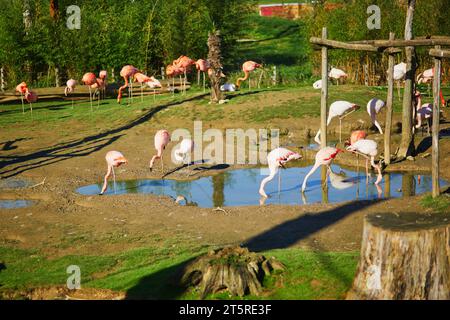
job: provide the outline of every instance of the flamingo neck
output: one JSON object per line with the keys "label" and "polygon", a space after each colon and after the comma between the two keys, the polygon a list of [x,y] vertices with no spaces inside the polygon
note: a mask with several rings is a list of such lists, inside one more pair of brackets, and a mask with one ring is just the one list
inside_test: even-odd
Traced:
{"label": "flamingo neck", "polygon": [[240,87],[240,84],[242,81],[246,81],[249,77],[249,71],[245,70],[244,71],[244,77],[238,78],[236,84],[237,87]]}

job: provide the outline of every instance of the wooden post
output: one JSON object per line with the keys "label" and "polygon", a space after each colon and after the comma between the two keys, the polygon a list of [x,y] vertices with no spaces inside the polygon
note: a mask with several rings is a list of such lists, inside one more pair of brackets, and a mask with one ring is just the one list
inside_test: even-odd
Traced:
{"label": "wooden post", "polygon": [[[327,145],[327,109],[328,87],[328,49],[326,46],[322,46],[322,60],[321,64],[322,72],[322,78],[321,101],[321,134],[320,138],[321,142],[321,148],[326,147]],[[323,26],[322,33],[322,39],[327,39],[327,28]]]}
{"label": "wooden post", "polygon": [[[393,112],[393,103],[394,81],[393,77],[394,65],[394,55],[390,52],[388,59],[388,89],[386,105],[386,119],[385,123],[384,146],[384,160],[385,164],[389,165],[391,161],[391,151],[390,147],[391,139],[391,132]],[[388,40],[394,40],[395,34],[391,32]]]}
{"label": "wooden post", "polygon": [[[435,57],[434,60],[435,64],[434,68],[433,93],[434,100],[432,122],[432,194],[433,198],[437,197],[440,193],[439,186],[439,135],[440,101],[439,97],[440,89],[441,65],[441,59]],[[436,46],[435,49],[440,49],[440,46]]]}
{"label": "wooden post", "polygon": [[450,235],[450,214],[428,215],[417,213],[407,213],[399,214],[387,213],[385,214],[371,214],[365,217],[361,250],[360,260],[351,291],[347,295],[347,299],[394,300],[450,300],[450,252],[448,248],[448,242]]}
{"label": "wooden post", "polygon": [[[403,97],[402,112],[402,135],[399,152],[398,153],[399,157],[404,159],[406,157],[414,154],[414,135],[412,130],[413,126],[412,98],[414,94],[415,74],[416,63],[415,52],[415,46],[408,46],[405,48],[406,60],[406,70],[405,85]],[[405,28],[405,40],[411,40],[413,37],[413,19],[416,0],[408,0],[408,5]]]}
{"label": "wooden post", "polygon": [[165,78],[165,72],[164,67],[161,67],[161,77],[163,81]]}

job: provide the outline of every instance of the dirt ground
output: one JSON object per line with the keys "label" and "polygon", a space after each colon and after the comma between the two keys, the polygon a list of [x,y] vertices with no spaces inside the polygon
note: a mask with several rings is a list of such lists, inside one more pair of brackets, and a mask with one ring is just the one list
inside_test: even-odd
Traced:
{"label": "dirt ground", "polygon": [[[225,207],[224,211],[178,205],[170,198],[151,195],[81,196],[74,191],[80,186],[101,182],[106,169],[104,154],[110,150],[121,150],[131,162],[115,171],[119,180],[151,178],[160,178],[161,174],[158,164],[153,172],[148,171],[148,161],[154,153],[153,136],[158,129],[192,128],[192,121],[173,119],[163,125],[157,117],[146,122],[100,133],[76,123],[71,124],[71,136],[40,126],[31,131],[11,130],[1,133],[1,142],[9,142],[8,148],[3,147],[1,155],[10,157],[1,165],[2,182],[5,187],[5,181],[24,180],[30,181],[30,185],[38,184],[45,179],[44,183],[36,186],[16,189],[0,188],[0,199],[32,199],[38,201],[34,206],[12,210],[0,209],[0,245],[38,249],[51,257],[73,254],[104,254],[152,244],[164,244],[167,239],[171,239],[174,246],[182,242],[209,245],[244,244],[254,251],[295,246],[331,251],[359,250],[363,218],[367,213],[427,211],[419,204],[420,196],[398,199],[332,204],[318,204],[295,206],[272,205],[247,207]],[[282,143],[300,146],[319,126],[319,118],[273,120],[270,127],[289,128],[289,134],[282,138]],[[421,154],[413,161],[405,161],[390,166],[387,170],[418,170],[430,173],[431,156],[425,157],[420,156],[431,152],[430,139],[419,133],[415,143],[420,146]],[[441,157],[441,177],[450,181],[450,141],[449,136],[450,122],[444,120],[442,124]],[[357,113],[348,117],[343,127],[345,137],[352,129],[369,126],[367,113]],[[247,128],[255,126],[239,121],[229,124],[217,119],[203,124],[204,128]],[[293,99],[287,93],[267,94],[264,103]],[[353,158],[345,153],[337,159],[336,163],[352,164]],[[170,162],[170,156],[165,156],[165,170],[175,169],[176,165]],[[371,130],[370,138],[376,139],[382,147],[382,136]],[[314,152],[298,148],[306,158],[313,158]],[[195,176],[214,174],[219,170],[210,169]],[[166,178],[179,178],[181,173],[176,173]],[[186,107],[194,107],[195,102],[186,102]],[[338,127],[333,123],[329,132],[335,131]],[[448,119],[450,112],[446,109],[443,116]],[[392,139],[397,142],[400,136],[396,134]],[[394,124],[400,120],[396,114]],[[240,108],[247,108],[244,103]]]}

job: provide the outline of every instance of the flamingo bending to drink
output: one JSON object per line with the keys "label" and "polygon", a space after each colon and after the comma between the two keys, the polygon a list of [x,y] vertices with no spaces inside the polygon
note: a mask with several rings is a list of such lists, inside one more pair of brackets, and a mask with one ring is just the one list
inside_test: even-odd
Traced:
{"label": "flamingo bending to drink", "polygon": [[367,139],[362,139],[357,141],[353,144],[347,147],[347,150],[355,153],[360,154],[366,158],[366,169],[367,183],[370,176],[368,169],[368,163],[370,158],[371,166],[375,168],[378,172],[378,176],[375,183],[377,186],[382,179],[380,164],[375,164],[374,160],[378,152],[377,148],[377,144],[375,141]]}
{"label": "flamingo bending to drink", "polygon": [[379,123],[376,119],[376,116],[385,105],[384,101],[380,99],[374,98],[369,101],[367,105],[367,111],[371,118],[372,122],[377,128],[380,134],[383,134],[383,131]]}
{"label": "flamingo bending to drink", "polygon": [[21,82],[20,84],[16,86],[16,92],[19,92],[21,96],[21,100],[22,104],[23,113],[25,112],[24,103],[24,95],[28,90],[28,88],[26,82]]}
{"label": "flamingo bending to drink", "polygon": [[153,167],[154,161],[157,159],[161,159],[162,173],[164,173],[163,156],[163,152],[167,145],[170,141],[170,135],[168,131],[166,130],[160,130],[156,132],[154,139],[154,144],[156,151],[157,149],[157,154],[152,157],[149,167],[151,172]]}
{"label": "flamingo bending to drink", "polygon": [[[245,61],[242,66],[242,70],[244,73],[244,77],[238,78],[236,83],[236,87],[239,88],[242,81],[246,81],[250,77],[250,73],[256,69],[257,68],[261,68],[263,64],[259,64],[253,61]],[[250,79],[249,81],[249,91],[250,89]]]}
{"label": "flamingo bending to drink", "polygon": [[100,195],[103,195],[104,193],[107,189],[108,185],[107,183],[110,176],[113,175],[114,185],[114,193],[116,190],[116,181],[115,176],[114,167],[118,167],[123,164],[127,164],[128,163],[127,159],[123,156],[123,154],[117,151],[109,151],[106,155],[105,160],[106,158],[107,166],[107,172],[104,178],[104,182]]}
{"label": "flamingo bending to drink", "polygon": [[32,107],[32,103],[35,103],[38,99],[38,95],[34,92],[27,89],[27,92],[25,94],[25,98],[30,105],[31,115],[33,111]]}
{"label": "flamingo bending to drink", "polygon": [[197,85],[200,85],[200,73],[202,73],[203,77],[203,91],[205,91],[206,84],[205,79],[205,73],[210,69],[210,65],[208,61],[203,59],[198,59],[195,63],[197,71]]}
{"label": "flamingo bending to drink", "polygon": [[[75,90],[76,84],[77,86],[77,81],[74,79],[69,79],[66,83],[66,87],[64,91],[66,97],[69,93],[73,93]],[[71,99],[72,105],[72,110],[73,108],[73,102],[74,104],[73,98]]]}
{"label": "flamingo bending to drink", "polygon": [[322,165],[329,167],[331,163],[338,154],[339,152],[343,152],[343,150],[336,148],[327,146],[323,148],[318,151],[315,157],[315,164],[305,177],[303,181],[301,191],[304,192],[306,188],[306,184],[309,177]]}
{"label": "flamingo bending to drink", "polygon": [[[292,160],[297,160],[303,157],[299,154],[289,150],[285,148],[280,147],[273,150],[269,153],[267,157],[268,165],[270,172],[269,176],[268,176],[262,180],[260,186],[259,191],[260,195],[267,198],[269,196],[265,193],[264,188],[267,183],[272,180],[280,168],[284,168],[284,164]],[[279,180],[278,191],[280,191],[281,180],[281,176],[279,173]]]}
{"label": "flamingo bending to drink", "polygon": [[135,67],[131,65],[127,65],[122,68],[120,72],[120,76],[124,78],[125,82],[125,84],[119,88],[118,97],[117,96],[117,101],[120,105],[122,96],[122,90],[128,87],[129,87],[129,96],[132,104],[132,86],[133,85],[129,86],[131,81],[129,79],[133,77],[135,74],[139,72],[139,70]]}

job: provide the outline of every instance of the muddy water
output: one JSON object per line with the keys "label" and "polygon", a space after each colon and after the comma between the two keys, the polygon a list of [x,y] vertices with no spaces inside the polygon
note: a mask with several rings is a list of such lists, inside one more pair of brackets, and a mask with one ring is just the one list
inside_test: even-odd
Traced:
{"label": "muddy water", "polygon": [[[175,199],[181,195],[184,199],[180,204],[196,205],[202,207],[235,206],[245,206],[263,204],[282,204],[297,205],[313,203],[333,203],[358,200],[369,200],[394,197],[410,196],[423,193],[431,190],[431,176],[397,172],[384,174],[383,181],[377,186],[373,185],[376,177],[373,173],[367,184],[364,168],[359,172],[343,168],[333,164],[332,169],[334,173],[333,178],[328,178],[326,184],[322,183],[322,177],[325,173],[324,169],[318,169],[308,180],[306,191],[303,195],[300,190],[303,179],[312,167],[293,167],[281,170],[281,187],[278,191],[278,175],[266,185],[265,191],[270,197],[264,201],[258,193],[259,186],[262,179],[268,175],[268,169],[260,168],[229,170],[213,176],[203,177],[192,181],[162,180],[139,180],[117,181],[115,190],[111,181],[105,196],[114,195],[140,193],[170,196]],[[76,189],[78,193],[84,195],[94,195],[99,193],[101,189],[101,184],[93,184]],[[441,186],[448,184],[441,180]]]}

